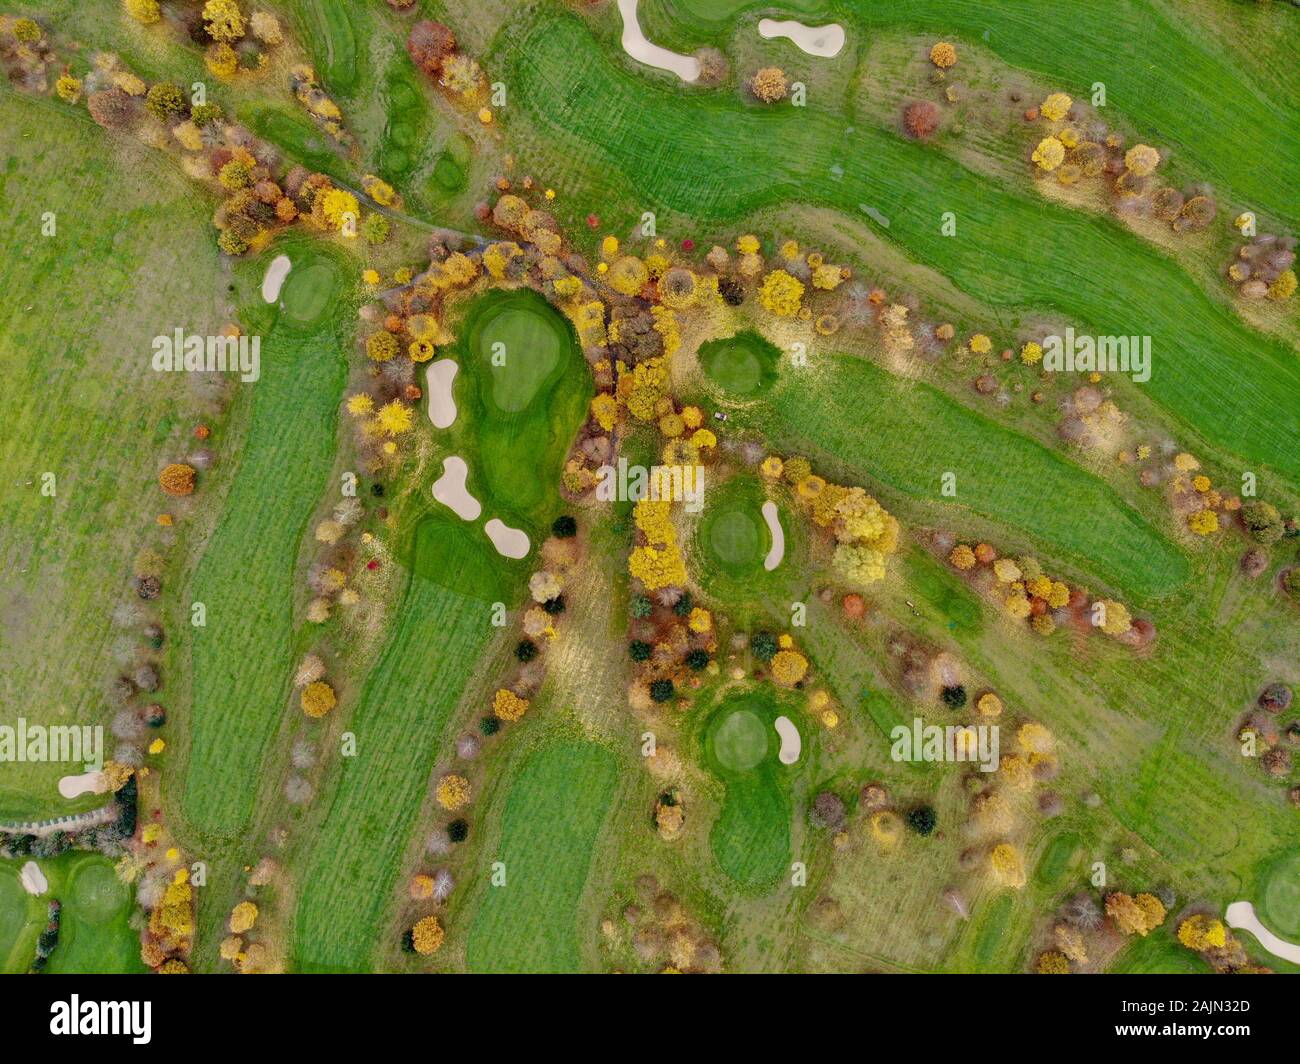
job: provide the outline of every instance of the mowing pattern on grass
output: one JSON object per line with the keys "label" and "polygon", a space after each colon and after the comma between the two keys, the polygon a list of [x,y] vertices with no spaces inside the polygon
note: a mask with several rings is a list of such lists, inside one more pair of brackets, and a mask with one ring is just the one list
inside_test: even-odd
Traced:
{"label": "mowing pattern on grass", "polygon": [[1267,928],[1280,937],[1300,943],[1300,849],[1294,849],[1272,862],[1264,878],[1258,908],[1261,920]]}
{"label": "mowing pattern on grass", "polygon": [[728,696],[710,717],[704,734],[705,758],[727,788],[722,808],[709,836],[713,853],[721,869],[743,888],[759,888],[772,884],[789,868],[791,803],[789,791],[792,768],[779,764],[774,720],[783,712],[769,692],[757,690]]}
{"label": "mowing pattern on grass", "polygon": [[531,754],[515,779],[505,806],[501,839],[494,859],[506,864],[507,886],[487,888],[470,931],[467,958],[469,970],[482,973],[575,972],[584,969],[580,944],[585,936],[577,921],[578,909],[591,865],[594,845],[615,790],[617,761],[609,751],[595,744],[558,741]]}
{"label": "mowing pattern on grass", "polygon": [[[732,220],[768,204],[798,202],[826,205],[858,218],[865,204],[890,220],[886,236],[904,245],[913,258],[936,267],[967,293],[994,308],[1015,312],[1026,306],[1058,312],[1096,335],[1136,332],[1152,336],[1154,369],[1146,391],[1184,424],[1241,456],[1300,481],[1300,452],[1283,442],[1300,432],[1300,411],[1292,399],[1300,390],[1300,366],[1288,346],[1247,329],[1228,306],[1210,301],[1177,264],[1117,223],[1044,202],[1029,189],[1005,191],[942,155],[888,131],[860,124],[846,130],[844,117],[815,108],[748,109],[731,95],[682,96],[615,67],[580,20],[557,18],[535,22],[510,53],[518,96],[535,128],[534,140],[578,159],[603,161],[608,175],[584,175],[593,191],[616,202],[631,187],[646,205],[672,208],[705,223]],[[955,204],[963,205],[964,240],[947,240],[934,221]],[[548,106],[559,94],[567,103],[561,108]]]}
{"label": "mowing pattern on grass", "polygon": [[368,971],[404,853],[437,757],[444,728],[491,636],[490,607],[481,600],[414,576],[399,611],[396,632],[369,678],[348,727],[356,736],[357,756],[340,760],[321,792],[326,814],[304,862],[295,944],[296,969],[314,971]]}
{"label": "mowing pattern on grass", "polygon": [[[60,106],[0,92],[0,196],[9,207],[9,241],[0,262],[0,367],[10,399],[0,434],[0,466],[6,483],[4,523],[0,528],[0,700],[33,724],[109,724],[102,691],[111,678],[116,631],[109,620],[128,581],[141,527],[153,514],[142,510],[140,486],[153,483],[164,450],[191,446],[181,416],[195,404],[189,376],[154,373],[149,365],[152,338],[182,324],[190,331],[214,331],[220,323],[218,254],[205,234],[210,206],[145,147],[126,147],[118,166],[102,166],[103,132]],[[0,820],[31,820],[93,808],[104,800],[92,794],[70,802],[59,797],[57,783],[70,766],[46,762],[6,763],[0,773]],[[55,236],[40,236],[46,210],[57,219]],[[42,494],[43,474],[54,473],[54,496]]]}
{"label": "mowing pattern on grass", "polygon": [[262,378],[252,386],[252,418],[241,462],[218,524],[189,589],[188,600],[206,604],[207,627],[190,629],[193,701],[182,810],[188,824],[201,835],[231,840],[248,826],[258,788],[258,767],[288,705],[288,666],[293,656],[293,597],[297,559],[306,519],[325,486],[333,454],[333,425],[343,385],[343,358],[333,312],[342,268],[304,243],[287,248],[295,263],[281,294],[285,309],[262,345]]}

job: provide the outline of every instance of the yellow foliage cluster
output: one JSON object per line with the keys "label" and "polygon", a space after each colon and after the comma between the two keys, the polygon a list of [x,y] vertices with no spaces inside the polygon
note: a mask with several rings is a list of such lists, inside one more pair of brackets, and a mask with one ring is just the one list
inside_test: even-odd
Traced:
{"label": "yellow foliage cluster", "polygon": [[1227,943],[1227,930],[1220,920],[1201,914],[1196,914],[1182,921],[1178,928],[1177,937],[1184,946],[1198,952],[1225,947]]}
{"label": "yellow foliage cluster", "polygon": [[495,693],[493,701],[493,712],[499,718],[508,722],[518,721],[526,713],[530,703],[513,692],[503,688]]}
{"label": "yellow foliage cluster", "polygon": [[447,774],[440,779],[435,791],[436,800],[446,810],[452,811],[462,808],[470,801],[470,786],[468,780],[457,774]]}

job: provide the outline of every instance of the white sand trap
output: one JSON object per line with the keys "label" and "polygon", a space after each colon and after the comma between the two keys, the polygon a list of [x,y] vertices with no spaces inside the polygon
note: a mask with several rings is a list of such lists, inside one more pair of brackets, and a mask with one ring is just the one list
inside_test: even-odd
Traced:
{"label": "white sand trap", "polygon": [[507,558],[518,559],[525,557],[530,549],[530,539],[524,531],[509,527],[496,517],[487,521],[484,527],[486,533],[499,553]]}
{"label": "white sand trap", "polygon": [[481,512],[481,503],[466,490],[468,469],[464,460],[458,456],[450,456],[444,460],[444,473],[432,486],[432,494],[436,500],[446,505],[465,521],[477,520]]}
{"label": "white sand trap", "polygon": [[796,727],[788,717],[780,716],[775,720],[774,725],[780,739],[778,758],[782,764],[790,765],[798,761],[801,755],[801,737]]}
{"label": "white sand trap", "polygon": [[1300,946],[1287,941],[1270,932],[1259,920],[1251,903],[1247,901],[1239,901],[1231,904],[1226,908],[1225,917],[1226,923],[1233,928],[1240,928],[1251,932],[1267,950],[1276,956],[1293,963],[1300,964]]}
{"label": "white sand trap", "polygon": [[836,23],[813,27],[794,20],[780,21],[766,18],[759,21],[758,30],[762,38],[769,39],[781,37],[788,38],[805,53],[822,58],[833,58],[843,49],[846,39],[845,29]]}
{"label": "white sand trap", "polygon": [[28,893],[35,896],[40,896],[46,893],[48,889],[48,880],[37,864],[33,861],[27,861],[22,867],[20,874],[21,884]]}
{"label": "white sand trap", "polygon": [[291,259],[286,255],[279,255],[270,263],[264,276],[261,290],[263,299],[267,303],[273,303],[277,301],[284,282],[291,268]]}
{"label": "white sand trap", "polygon": [[764,562],[765,570],[771,571],[778,567],[783,559],[785,547],[784,538],[784,532],[779,520],[779,512],[775,503],[769,500],[762,505],[761,510],[772,538],[772,546],[767,555]]}
{"label": "white sand trap", "polygon": [[58,787],[61,796],[66,799],[73,799],[88,793],[102,793],[107,790],[107,780],[103,772],[94,771],[75,775],[64,776],[59,780]]}
{"label": "white sand trap", "polygon": [[440,429],[448,428],[456,421],[457,409],[453,398],[452,385],[458,371],[458,363],[453,359],[441,359],[430,364],[426,373],[426,381],[429,394],[428,414],[434,427]]}
{"label": "white sand trap", "polygon": [[689,83],[697,81],[700,75],[700,62],[693,57],[674,52],[651,43],[644,35],[637,18],[638,0],[617,0],[623,23],[622,46],[631,57],[646,65],[674,73],[682,80]]}

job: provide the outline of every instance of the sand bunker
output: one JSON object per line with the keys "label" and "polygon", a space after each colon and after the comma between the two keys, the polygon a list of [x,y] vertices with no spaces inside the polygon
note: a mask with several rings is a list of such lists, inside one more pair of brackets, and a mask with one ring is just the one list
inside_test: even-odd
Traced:
{"label": "sand bunker", "polygon": [[1300,964],[1300,946],[1282,939],[1271,932],[1260,922],[1251,903],[1247,901],[1239,901],[1231,904],[1226,908],[1225,917],[1226,923],[1233,928],[1240,928],[1251,932],[1267,950],[1276,956],[1291,962]]}
{"label": "sand bunker", "polygon": [[20,874],[20,881],[25,890],[31,895],[38,896],[45,894],[48,889],[48,881],[45,875],[34,861],[28,861],[22,867]]}
{"label": "sand bunker", "polygon": [[693,57],[674,52],[651,43],[644,35],[637,18],[638,0],[619,0],[618,7],[623,20],[622,47],[632,58],[646,65],[674,73],[683,81],[690,83],[697,81],[700,75],[700,62]]}
{"label": "sand bunker", "polygon": [[762,505],[761,510],[772,538],[772,545],[764,561],[764,570],[771,571],[778,567],[783,559],[785,547],[784,538],[784,532],[779,520],[779,512],[775,503],[769,500]]}
{"label": "sand bunker", "polygon": [[457,409],[453,398],[452,385],[459,368],[458,363],[452,359],[441,359],[430,364],[426,373],[426,382],[429,394],[428,415],[435,428],[442,429],[448,428],[456,421]]}
{"label": "sand bunker", "polygon": [[486,522],[484,529],[497,551],[506,558],[519,559],[525,557],[530,550],[530,540],[525,532],[509,527],[496,517]]}
{"label": "sand bunker", "polygon": [[73,799],[88,793],[103,793],[107,788],[107,780],[102,772],[94,771],[75,775],[64,776],[59,780],[58,787],[61,796],[66,799]]}
{"label": "sand bunker", "polygon": [[789,765],[797,762],[801,754],[801,737],[796,727],[788,717],[780,716],[775,720],[774,725],[780,739],[780,748],[778,754],[779,761],[783,764]]}
{"label": "sand bunker", "polygon": [[292,263],[288,255],[278,255],[269,265],[264,276],[261,290],[264,301],[272,304],[278,300],[282,286],[290,271]]}
{"label": "sand bunker", "polygon": [[464,460],[458,456],[450,456],[444,460],[444,473],[432,486],[432,494],[436,500],[446,505],[465,521],[477,520],[481,512],[481,503],[466,490],[468,469]]}
{"label": "sand bunker", "polygon": [[805,53],[822,58],[834,58],[843,48],[847,38],[842,25],[834,24],[812,27],[794,20],[782,21],[765,18],[758,23],[758,31],[763,38],[768,39],[783,37],[790,40]]}

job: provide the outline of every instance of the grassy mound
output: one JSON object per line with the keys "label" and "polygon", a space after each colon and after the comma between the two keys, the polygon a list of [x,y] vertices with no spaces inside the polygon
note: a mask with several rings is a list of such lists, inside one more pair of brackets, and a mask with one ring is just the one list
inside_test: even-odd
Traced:
{"label": "grassy mound", "polygon": [[699,349],[698,358],[706,377],[731,397],[748,398],[766,391],[776,379],[781,355],[779,349],[754,331],[743,331],[732,337],[706,342]]}
{"label": "grassy mound", "polygon": [[487,889],[471,926],[467,954],[468,967],[475,972],[576,972],[583,968],[580,943],[586,936],[578,924],[578,909],[591,864],[596,837],[604,821],[617,783],[617,763],[611,752],[591,743],[557,742],[532,753],[513,784],[506,803],[496,860],[506,863],[507,886]]}

